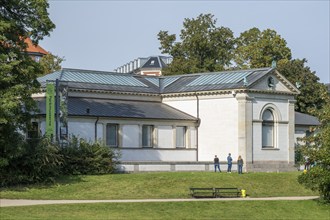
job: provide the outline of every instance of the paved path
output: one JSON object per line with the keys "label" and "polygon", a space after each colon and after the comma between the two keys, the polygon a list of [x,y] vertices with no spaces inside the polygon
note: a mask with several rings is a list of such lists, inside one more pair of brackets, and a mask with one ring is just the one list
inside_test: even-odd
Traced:
{"label": "paved path", "polygon": [[251,197],[243,198],[207,198],[197,199],[193,198],[187,199],[146,199],[124,200],[37,200],[15,199],[0,199],[0,207],[19,206],[41,205],[52,204],[57,204],[90,203],[121,203],[144,202],[175,202],[198,201],[252,201],[261,200],[265,201],[270,200],[310,200],[320,198],[317,196],[306,196],[302,197],[277,197],[255,198],[249,198]]}

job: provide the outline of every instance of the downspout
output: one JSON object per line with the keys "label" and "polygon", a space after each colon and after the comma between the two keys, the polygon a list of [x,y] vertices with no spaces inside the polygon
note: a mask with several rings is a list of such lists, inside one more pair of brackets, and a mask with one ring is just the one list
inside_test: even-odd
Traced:
{"label": "downspout", "polygon": [[195,91],[196,101],[197,118],[198,122],[197,120],[196,135],[196,161],[199,161],[198,155],[199,147],[198,149],[199,143],[199,136],[198,132],[200,124],[199,111],[199,98],[196,92]]}
{"label": "downspout", "polygon": [[97,140],[97,124],[99,120],[99,118],[98,116],[95,122],[95,143]]}

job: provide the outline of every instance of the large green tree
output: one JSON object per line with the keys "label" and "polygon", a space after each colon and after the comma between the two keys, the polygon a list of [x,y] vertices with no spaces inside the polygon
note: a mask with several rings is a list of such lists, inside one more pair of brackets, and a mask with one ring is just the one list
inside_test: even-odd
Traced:
{"label": "large green tree", "polygon": [[55,26],[50,19],[47,9],[49,7],[47,0],[0,0],[0,149],[1,153],[0,160],[0,166],[8,163],[9,159],[20,153],[19,146],[24,146],[19,143],[19,135],[18,130],[25,130],[30,121],[30,112],[32,112],[36,104],[31,97],[32,94],[39,90],[39,84],[35,78],[42,73],[42,69],[40,65],[32,60],[25,52],[26,45],[23,40],[29,36],[35,44],[45,36],[48,36]]}
{"label": "large green tree", "polygon": [[299,183],[303,184],[307,187],[320,193],[321,198],[330,203],[330,98],[328,93],[325,91],[318,95],[326,101],[321,110],[315,110],[321,124],[316,130],[316,135],[309,137],[305,139],[307,144],[303,148],[303,154],[309,158],[313,165],[307,173],[302,173],[298,179]]}
{"label": "large green tree", "polygon": [[64,60],[65,59],[56,55],[51,54],[53,53],[49,53],[45,55],[40,59],[39,63],[41,66],[43,70],[42,76],[43,75],[44,75],[57,71],[61,69],[61,64]]}
{"label": "large green tree", "polygon": [[261,31],[257,28],[253,28],[240,34],[240,35],[236,40],[235,59],[234,57],[235,62],[239,68],[252,68],[271,67],[272,61],[291,60],[291,50],[287,46],[286,41],[274,30],[268,29]]}
{"label": "large green tree", "polygon": [[325,94],[327,89],[325,85],[319,82],[319,78],[317,77],[315,72],[310,69],[309,67],[305,65],[308,61],[305,59],[295,59],[290,61],[284,60],[280,61],[277,66],[277,70],[288,79],[291,83],[295,84],[301,93],[298,95],[296,97],[297,102],[295,106],[296,111],[304,113],[312,114],[316,114],[316,109],[321,109],[325,103],[326,99],[319,94]]}
{"label": "large green tree", "polygon": [[161,31],[157,34],[161,45],[160,50],[164,53],[171,55],[174,59],[167,70],[165,70],[165,74],[178,74],[202,72],[209,72],[223,70],[225,67],[230,66],[233,55],[235,40],[233,33],[229,28],[216,26],[216,20],[212,14],[200,14],[196,19],[192,18],[193,19],[186,18],[183,23],[183,28],[180,35],[180,41],[176,41],[177,38],[175,34],[169,34],[168,31]]}

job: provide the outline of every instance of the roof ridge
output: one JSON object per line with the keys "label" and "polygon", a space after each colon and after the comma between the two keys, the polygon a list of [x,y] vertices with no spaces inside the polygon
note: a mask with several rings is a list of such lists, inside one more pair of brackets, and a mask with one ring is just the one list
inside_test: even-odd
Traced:
{"label": "roof ridge", "polygon": [[80,72],[90,72],[96,74],[106,74],[121,75],[128,75],[133,76],[133,74],[125,73],[112,72],[108,71],[96,70],[78,69],[74,68],[63,68],[60,70],[65,71]]}
{"label": "roof ridge", "polygon": [[194,76],[209,75],[213,75],[223,73],[227,73],[238,72],[247,71],[252,72],[266,70],[272,71],[271,70],[275,68],[269,67],[265,67],[263,68],[247,69],[241,69],[225,71],[211,72],[205,72],[197,73],[185,74],[177,75],[163,76],[161,77],[168,78],[174,77],[189,76]]}

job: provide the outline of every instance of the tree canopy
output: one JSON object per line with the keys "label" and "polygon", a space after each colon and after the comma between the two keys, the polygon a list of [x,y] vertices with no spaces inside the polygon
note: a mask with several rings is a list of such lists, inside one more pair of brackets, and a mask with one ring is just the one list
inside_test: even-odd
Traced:
{"label": "tree canopy", "polygon": [[49,53],[45,55],[40,59],[39,64],[41,65],[42,69],[43,70],[42,75],[44,75],[57,71],[61,69],[61,64],[64,60],[65,59],[56,55],[51,54],[53,53]]}
{"label": "tree canopy", "polygon": [[186,18],[183,23],[183,27],[178,42],[176,34],[169,34],[168,31],[160,31],[158,34],[161,52],[173,56],[173,61],[168,68],[163,71],[165,75],[195,73],[220,71],[227,69],[241,69],[271,67],[273,61],[277,61],[277,69],[281,73],[293,84],[297,84],[301,93],[295,98],[297,99],[296,110],[303,113],[311,113],[313,109],[320,109],[325,101],[318,95],[326,89],[323,84],[318,82],[319,78],[306,65],[307,59],[292,59],[291,49],[287,45],[286,40],[279,35],[275,30],[267,29],[262,31],[257,28],[252,28],[243,32],[236,38],[233,36],[233,32],[227,27],[216,27],[217,20],[210,14],[201,14],[196,18]]}
{"label": "tree canopy", "polygon": [[0,0],[0,156],[0,167],[4,165],[8,164],[8,160],[19,154],[22,144],[19,143],[20,137],[18,129],[25,130],[26,126],[30,123],[30,113],[35,109],[35,103],[31,95],[39,91],[39,84],[36,78],[43,73],[40,65],[31,59],[25,51],[26,46],[24,42],[25,38],[30,37],[35,44],[45,36],[48,36],[55,26],[50,19],[47,12],[48,4],[47,0]]}
{"label": "tree canopy", "polygon": [[316,114],[315,109],[321,109],[326,101],[325,97],[319,94],[323,94],[328,90],[324,84],[318,82],[319,80],[314,71],[312,72],[309,67],[304,65],[307,63],[307,59],[295,59],[290,61],[284,60],[278,63],[278,71],[283,75],[291,82],[295,84],[301,93],[296,96],[297,101],[295,107],[296,111],[304,113],[312,114]]}
{"label": "tree canopy", "polygon": [[169,69],[165,70],[165,74],[178,74],[202,72],[208,72],[222,70],[227,66],[229,66],[233,56],[235,40],[233,33],[229,28],[223,27],[216,27],[216,20],[212,14],[201,14],[195,19],[186,18],[183,23],[183,28],[180,35],[181,42],[176,42],[176,34],[169,34],[168,31],[161,31],[157,34],[161,45],[160,50],[164,53],[170,54],[173,58],[173,62],[169,65]]}
{"label": "tree canopy", "polygon": [[330,98],[328,93],[325,91],[319,94],[326,101],[321,110],[316,110],[316,114],[319,119],[321,124],[316,130],[316,135],[305,138],[306,144],[303,148],[303,153],[312,163],[310,170],[306,173],[301,174],[298,179],[299,183],[304,184],[306,187],[319,192],[321,196],[326,202],[330,203]]}
{"label": "tree canopy", "polygon": [[235,58],[233,59],[239,68],[253,68],[268,67],[272,65],[272,61],[291,60],[291,50],[287,46],[286,42],[275,30],[267,29],[261,32],[258,28],[253,28],[240,34],[240,35],[236,40]]}
{"label": "tree canopy", "polygon": [[29,36],[35,44],[45,36],[49,35],[50,31],[54,29],[55,25],[49,19],[47,10],[48,4],[46,0],[28,0],[24,1],[18,0],[14,0],[8,1],[4,0],[0,0],[0,69],[0,127],[1,131],[4,126],[14,125],[23,128],[27,120],[28,113],[33,107],[33,102],[31,95],[38,90],[39,85],[36,78],[42,72],[42,68],[27,55],[24,51],[26,47],[24,39]]}

